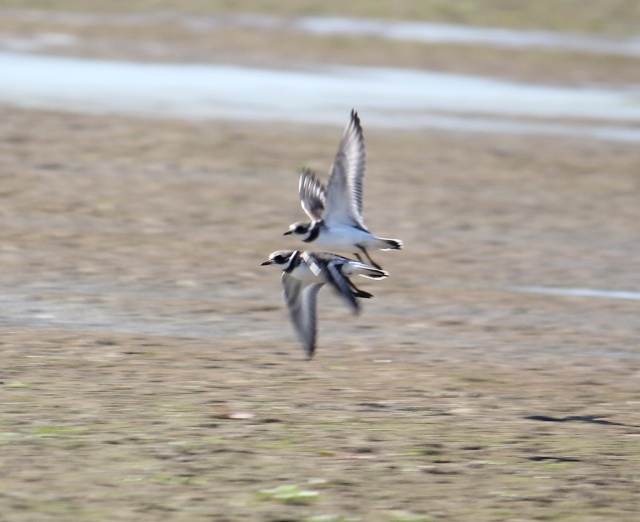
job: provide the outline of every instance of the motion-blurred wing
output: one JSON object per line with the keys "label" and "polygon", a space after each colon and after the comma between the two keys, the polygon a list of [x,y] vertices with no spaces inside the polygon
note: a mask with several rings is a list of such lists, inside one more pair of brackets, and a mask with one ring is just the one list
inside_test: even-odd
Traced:
{"label": "motion-blurred wing", "polygon": [[348,280],[341,272],[340,267],[347,261],[345,258],[329,253],[314,253],[302,252],[303,259],[315,275],[327,281],[330,285],[355,313],[359,312],[359,306]]}
{"label": "motion-blurred wing", "polygon": [[317,295],[324,283],[307,284],[283,272],[282,282],[285,300],[287,304],[292,322],[295,330],[304,347],[306,354],[310,360],[313,356],[315,351],[317,326],[316,325],[316,311]]}
{"label": "motion-blurred wing", "polygon": [[363,184],[366,162],[364,139],[359,117],[356,112],[352,110],[351,119],[345,130],[330,172],[330,177],[327,189],[326,209],[324,215],[325,222],[336,222],[353,224],[366,230],[362,215],[362,206]]}
{"label": "motion-blurred wing", "polygon": [[306,214],[313,220],[318,221],[322,218],[325,209],[326,197],[326,189],[323,183],[317,177],[314,172],[308,169],[304,169],[301,174],[299,185],[299,189],[301,205]]}

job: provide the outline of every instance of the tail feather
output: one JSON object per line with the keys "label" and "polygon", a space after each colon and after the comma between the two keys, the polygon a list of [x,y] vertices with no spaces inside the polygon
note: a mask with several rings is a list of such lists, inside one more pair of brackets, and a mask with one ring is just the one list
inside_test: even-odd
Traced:
{"label": "tail feather", "polygon": [[359,273],[360,276],[372,279],[384,279],[389,277],[389,273],[385,270],[381,270],[368,267],[364,273]]}
{"label": "tail feather", "polygon": [[349,277],[353,275],[360,275],[360,276],[372,279],[384,279],[389,277],[389,272],[380,269],[374,268],[366,264],[355,261],[352,261],[347,264],[343,270],[343,274]]}
{"label": "tail feather", "polygon": [[380,246],[380,250],[399,250],[403,248],[403,244],[402,240],[385,238],[380,238],[380,240],[383,244],[383,246]]}

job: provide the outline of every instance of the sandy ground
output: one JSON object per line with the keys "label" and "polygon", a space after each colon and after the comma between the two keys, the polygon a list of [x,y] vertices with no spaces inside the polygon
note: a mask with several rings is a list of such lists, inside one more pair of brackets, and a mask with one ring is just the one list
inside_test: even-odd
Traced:
{"label": "sandy ground", "polygon": [[639,301],[538,295],[512,290],[519,286],[579,287],[636,291],[640,288],[638,178],[639,151],[636,145],[524,137],[366,131],[369,163],[365,193],[365,214],[372,231],[405,240],[406,249],[374,256],[393,276],[386,281],[361,283],[375,295],[358,318],[347,316],[330,292],[321,292],[319,348],[316,360],[307,363],[287,321],[276,271],[257,266],[273,250],[297,244],[280,233],[303,216],[296,199],[298,169],[305,163],[325,172],[343,129],[297,126],[170,122],[33,112],[3,108],[0,120],[0,170],[2,174],[2,385],[0,507],[4,520],[635,520],[640,503]]}
{"label": "sandy ground", "polygon": [[[304,217],[297,198],[298,172],[304,164],[326,173],[343,129],[297,125],[167,121],[51,113],[0,107],[0,335],[2,408],[0,414],[0,520],[11,522],[52,521],[422,521],[637,520],[640,504],[640,300],[557,296],[522,292],[520,287],[581,288],[640,292],[639,146],[632,144],[564,138],[375,130],[367,127],[367,114],[361,114],[368,150],[364,217],[374,233],[404,240],[405,250],[373,255],[393,275],[383,282],[362,280],[360,286],[375,295],[354,318],[327,289],[320,293],[317,359],[306,362],[286,315],[277,271],[259,266],[272,250],[300,246],[281,232]],[[569,82],[580,80],[633,81],[638,69],[616,67],[592,57],[567,65],[565,55],[493,53],[495,69],[505,76]],[[227,56],[240,62],[302,60],[367,62],[367,50],[333,44],[290,57],[276,46],[263,56],[262,37],[242,48],[243,35],[234,35]],[[126,43],[119,48],[112,33],[100,53],[100,33],[85,50],[91,56],[139,59],[141,46]],[[386,46],[383,58],[408,66],[429,66],[415,49]],[[176,37],[191,54],[155,58],[197,61],[211,46]],[[11,35],[43,30],[43,26],[17,28],[4,20],[1,29]],[[447,65],[465,50],[436,50]],[[475,72],[470,58],[455,67]]]}

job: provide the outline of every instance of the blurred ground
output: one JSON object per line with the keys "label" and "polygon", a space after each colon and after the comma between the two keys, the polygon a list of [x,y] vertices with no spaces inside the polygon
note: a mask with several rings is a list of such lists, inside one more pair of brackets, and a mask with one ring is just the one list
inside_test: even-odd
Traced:
{"label": "blurred ground", "polygon": [[[83,57],[160,62],[226,63],[288,68],[308,67],[313,64],[335,64],[388,67],[422,68],[437,71],[491,76],[514,80],[569,85],[615,85],[640,82],[640,69],[637,56],[578,52],[567,50],[537,50],[524,47],[507,49],[488,45],[438,44],[427,45],[409,41],[397,41],[373,37],[357,37],[270,30],[268,21],[263,29],[249,28],[235,22],[232,15],[245,12],[240,3],[231,3],[221,12],[211,8],[199,12],[196,6],[187,9],[188,4],[167,2],[162,4],[164,11],[136,11],[111,9],[86,12],[87,6],[79,12],[34,9],[40,5],[35,1],[29,10],[1,8],[13,3],[0,0],[0,48]],[[554,9],[540,10],[545,16],[535,16],[525,7],[540,7],[541,2],[527,2],[515,10],[508,27],[520,28],[513,20],[528,20],[531,25],[524,28],[566,31],[582,31],[595,30],[586,22],[573,27],[572,22],[593,17],[610,30],[603,33],[616,37],[632,35],[640,22],[640,12],[630,11],[626,20],[622,12],[608,9],[615,3],[598,0],[577,10],[573,7],[574,16],[560,16],[557,11],[563,4],[554,3]],[[299,3],[282,5],[278,10],[261,8],[259,2],[248,12],[279,16],[286,24],[287,16],[318,15],[366,16],[366,9],[347,13],[335,7],[322,12],[301,8]],[[492,11],[483,8],[466,17],[426,13],[421,17],[406,15],[405,20],[425,19],[435,21],[483,25],[483,15]],[[486,21],[487,25],[500,27],[500,16],[510,11],[494,6],[495,19]],[[63,9],[67,5],[62,1],[53,3]],[[627,30],[612,30],[622,24]]]}
{"label": "blurred ground", "polygon": [[47,113],[1,107],[0,112],[0,258],[3,407],[0,411],[0,512],[4,521],[88,520],[302,520],[526,520],[635,521],[640,508],[639,301],[527,294],[515,288],[531,286],[640,291],[638,145],[583,139],[370,130],[362,113],[368,150],[364,214],[373,232],[405,240],[405,250],[374,255],[393,276],[379,283],[363,281],[362,287],[375,294],[359,318],[345,317],[341,305],[326,289],[320,295],[318,355],[307,363],[288,323],[276,271],[257,266],[273,250],[298,244],[279,234],[303,216],[296,198],[298,171],[305,164],[326,173],[343,129],[294,125],[167,121]]}
{"label": "blurred ground", "polygon": [[[381,0],[375,0],[346,4],[338,0],[327,0],[323,2],[312,0],[287,0],[276,2],[269,0],[135,0],[113,0],[106,2],[99,0],[30,0],[29,9],[45,9],[51,13],[59,10],[83,13],[137,13],[162,12],[193,13],[203,15],[210,13],[235,13],[280,14],[290,16],[342,16],[410,20],[427,20],[435,22],[485,26],[537,29],[545,28],[558,31],[596,33],[616,35],[635,35],[640,17],[640,8],[637,3],[627,0],[540,0],[533,2],[522,0],[491,0],[452,2],[448,0],[431,0],[419,3],[412,0],[397,0],[392,3]],[[0,7],[25,9],[25,4],[20,0],[0,0]]]}

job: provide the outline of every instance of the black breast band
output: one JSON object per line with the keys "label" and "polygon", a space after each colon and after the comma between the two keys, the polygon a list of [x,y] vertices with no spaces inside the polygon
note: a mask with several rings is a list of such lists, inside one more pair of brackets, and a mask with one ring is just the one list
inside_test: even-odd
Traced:
{"label": "black breast band", "polygon": [[290,273],[299,265],[300,261],[299,259],[300,255],[300,251],[295,251],[291,258],[287,267],[284,271],[286,273]]}
{"label": "black breast band", "polygon": [[308,243],[313,241],[316,240],[319,234],[320,230],[322,226],[322,221],[317,221],[319,222],[315,222],[310,232],[310,236],[303,240],[303,241]]}

